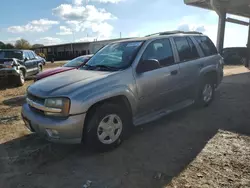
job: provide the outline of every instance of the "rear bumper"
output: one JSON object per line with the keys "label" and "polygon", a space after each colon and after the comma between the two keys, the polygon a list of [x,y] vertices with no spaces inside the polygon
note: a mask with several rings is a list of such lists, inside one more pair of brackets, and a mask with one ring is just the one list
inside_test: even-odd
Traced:
{"label": "rear bumper", "polygon": [[[63,118],[49,117],[42,114],[34,111],[30,108],[28,104],[24,104],[22,108],[22,117],[25,122],[29,121],[29,127],[26,123],[26,125],[32,132],[36,132],[40,137],[44,138],[49,141],[58,143],[75,144],[81,143],[82,139],[83,127],[86,114],[82,114],[78,115],[70,116],[66,119]],[[53,131],[51,130],[58,132],[56,133],[58,134],[54,135],[49,134],[49,131]]]}
{"label": "rear bumper", "polygon": [[19,70],[17,70],[13,68],[3,68],[1,69],[0,70],[0,80],[7,77],[12,76],[19,76]]}

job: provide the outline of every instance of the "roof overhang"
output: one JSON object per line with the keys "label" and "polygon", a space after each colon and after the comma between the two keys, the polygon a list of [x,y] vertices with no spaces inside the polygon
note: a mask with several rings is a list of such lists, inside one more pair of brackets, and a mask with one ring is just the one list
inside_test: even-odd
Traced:
{"label": "roof overhang", "polygon": [[[213,0],[215,2],[216,9],[219,10],[224,10],[228,13],[231,14],[245,17],[250,18],[250,1],[248,0]],[[211,0],[184,0],[184,3],[188,5],[195,6],[201,8],[209,9],[210,10],[214,10],[214,9],[211,4]]]}

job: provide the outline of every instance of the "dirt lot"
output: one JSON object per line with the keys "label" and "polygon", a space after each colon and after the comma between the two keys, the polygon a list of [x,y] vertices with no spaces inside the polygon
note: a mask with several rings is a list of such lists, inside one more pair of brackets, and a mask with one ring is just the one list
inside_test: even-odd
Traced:
{"label": "dirt lot", "polygon": [[35,135],[29,135],[20,118],[20,105],[24,102],[24,97],[18,97],[24,95],[27,87],[32,81],[28,81],[25,86],[18,88],[1,88],[0,93],[0,187],[11,188],[21,187],[30,188],[46,188],[87,187],[106,187],[112,188],[121,187],[138,188],[187,187],[223,187],[227,188],[244,187],[250,187],[250,115],[249,111],[250,101],[250,72],[242,67],[225,67],[225,79],[217,92],[216,100],[208,108],[198,109],[191,107],[149,124],[136,128],[130,138],[117,149],[111,152],[102,154],[90,153],[82,146],[73,146],[52,144],[40,139]]}

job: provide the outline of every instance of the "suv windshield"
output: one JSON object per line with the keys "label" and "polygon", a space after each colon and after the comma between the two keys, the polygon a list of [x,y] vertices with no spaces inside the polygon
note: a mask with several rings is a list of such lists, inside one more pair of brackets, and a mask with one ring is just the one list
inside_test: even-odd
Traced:
{"label": "suv windshield", "polygon": [[23,56],[22,51],[0,51],[0,59],[13,58],[15,58],[21,60],[23,59]]}
{"label": "suv windshield", "polygon": [[65,64],[63,67],[78,67],[83,64],[83,63],[87,61],[87,58],[82,57],[78,57],[74,59]]}
{"label": "suv windshield", "polygon": [[113,43],[106,46],[96,53],[86,64],[82,69],[90,69],[92,70],[96,68],[102,69],[115,70],[124,69],[130,66],[130,65],[133,60],[133,59],[140,48],[143,42],[144,41],[131,41],[127,42],[123,42]]}

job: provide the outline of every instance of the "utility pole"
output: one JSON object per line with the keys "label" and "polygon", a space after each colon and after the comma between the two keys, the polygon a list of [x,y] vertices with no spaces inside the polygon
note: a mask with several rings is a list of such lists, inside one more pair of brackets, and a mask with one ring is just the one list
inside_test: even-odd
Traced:
{"label": "utility pole", "polygon": [[120,32],[120,38],[122,38],[122,32]]}

